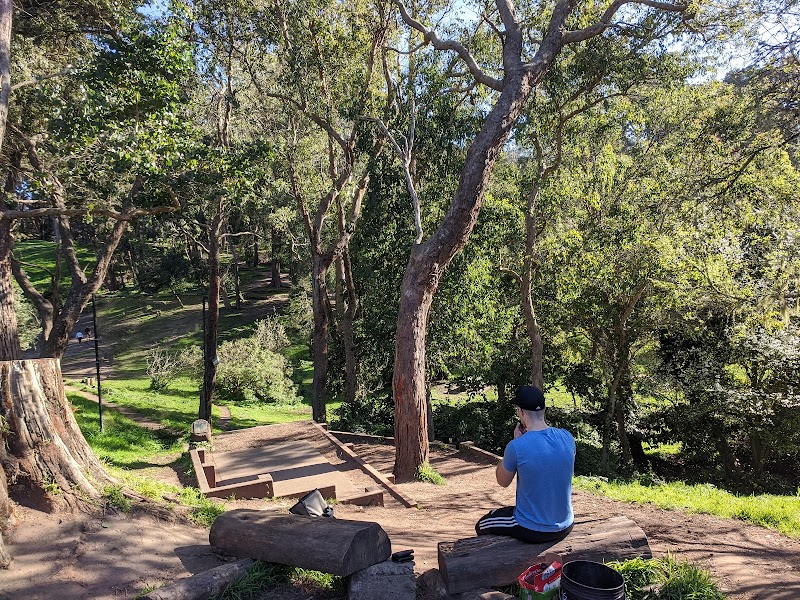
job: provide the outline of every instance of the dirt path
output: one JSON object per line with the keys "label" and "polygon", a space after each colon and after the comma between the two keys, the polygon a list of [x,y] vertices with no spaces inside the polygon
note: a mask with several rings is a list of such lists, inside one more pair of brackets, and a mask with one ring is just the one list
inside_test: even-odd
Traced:
{"label": "dirt path", "polygon": [[[774,531],[740,521],[659,509],[648,505],[634,505],[576,490],[573,499],[576,515],[599,516],[626,515],[640,525],[647,535],[654,555],[695,563],[710,571],[728,598],[734,600],[800,600],[800,541],[788,538]],[[494,466],[465,460],[463,454],[452,452],[436,452],[431,461],[434,467],[447,477],[447,485],[442,487],[424,483],[401,484],[401,489],[423,506],[421,510],[366,509],[370,519],[380,522],[390,535],[395,549],[415,548],[418,574],[437,565],[436,547],[439,541],[456,539],[474,535],[474,522],[493,507],[514,504],[514,490],[497,487],[494,478]],[[393,460],[393,447],[358,445],[356,451],[379,470],[390,471]],[[357,518],[361,510],[343,506],[336,509],[342,517]]]}
{"label": "dirt path", "polygon": [[[24,509],[24,522],[10,536],[10,548],[15,560],[10,571],[0,572],[0,589],[10,598],[117,598],[214,565],[208,552],[206,531],[195,527],[162,522],[146,515],[111,515],[68,520],[64,517],[49,516]],[[627,515],[646,531],[654,554],[694,563],[708,569],[730,600],[797,600],[800,596],[800,542],[760,527],[737,521],[623,503],[575,490],[574,501],[576,515]],[[401,484],[401,490],[419,502],[420,509],[402,509],[390,503],[385,508],[336,505],[337,517],[378,521],[392,538],[393,550],[415,548],[417,574],[437,566],[436,543],[474,535],[474,522],[490,508],[514,503],[513,490],[499,488],[494,482],[493,465],[474,461],[470,456],[453,451],[435,451],[431,463],[448,479],[445,487],[420,482]],[[393,447],[374,445],[356,445],[358,453],[380,471],[389,472],[393,458]],[[274,501],[239,501],[228,505],[276,509]]]}

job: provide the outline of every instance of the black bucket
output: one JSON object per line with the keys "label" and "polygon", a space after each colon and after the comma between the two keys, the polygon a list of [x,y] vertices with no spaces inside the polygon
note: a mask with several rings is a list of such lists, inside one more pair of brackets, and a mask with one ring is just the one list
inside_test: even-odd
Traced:
{"label": "black bucket", "polygon": [[565,563],[562,568],[560,600],[625,600],[625,587],[623,577],[616,571],[600,563],[589,561],[578,560]]}

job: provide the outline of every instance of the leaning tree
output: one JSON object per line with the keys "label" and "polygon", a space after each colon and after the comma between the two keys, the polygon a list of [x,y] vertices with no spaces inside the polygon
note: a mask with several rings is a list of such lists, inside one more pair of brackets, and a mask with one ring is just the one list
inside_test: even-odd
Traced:
{"label": "leaning tree", "polygon": [[[397,325],[393,382],[396,450],[395,475],[399,480],[410,480],[428,456],[425,389],[425,341],[431,304],[444,271],[466,243],[476,222],[496,159],[512,132],[530,96],[566,45],[582,43],[599,35],[633,35],[651,19],[665,19],[675,30],[688,10],[687,4],[649,0],[615,0],[607,6],[581,3],[576,0],[559,0],[551,8],[549,3],[525,2],[518,11],[510,0],[496,0],[494,9],[480,15],[475,47],[480,49],[497,48],[495,55],[482,57],[472,53],[466,44],[454,39],[444,39],[409,11],[400,0],[393,1],[406,25],[421,33],[425,42],[438,51],[454,52],[469,73],[459,72],[460,77],[469,76],[492,92],[491,104],[479,132],[469,146],[453,200],[438,227],[427,240],[413,247],[403,278]],[[487,66],[482,68],[478,63],[483,57]]]}

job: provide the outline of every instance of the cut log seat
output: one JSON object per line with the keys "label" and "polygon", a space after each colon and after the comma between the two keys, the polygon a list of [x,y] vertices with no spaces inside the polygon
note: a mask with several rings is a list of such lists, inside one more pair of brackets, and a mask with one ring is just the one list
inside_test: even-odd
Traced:
{"label": "cut log seat", "polygon": [[566,560],[590,560],[600,562],[652,556],[646,536],[640,527],[623,515],[609,518],[577,520],[570,534],[561,541],[541,544],[527,544],[509,537],[489,535],[463,539],[452,542],[439,542],[438,547],[439,569],[450,595],[477,588],[493,588],[515,583],[519,575],[531,565],[539,562],[545,553],[557,553]]}
{"label": "cut log seat", "polygon": [[390,539],[378,523],[285,514],[276,514],[254,509],[237,509],[221,514],[215,521],[208,537],[215,552],[311,569],[342,576],[348,576],[355,572],[388,559],[391,554]]}

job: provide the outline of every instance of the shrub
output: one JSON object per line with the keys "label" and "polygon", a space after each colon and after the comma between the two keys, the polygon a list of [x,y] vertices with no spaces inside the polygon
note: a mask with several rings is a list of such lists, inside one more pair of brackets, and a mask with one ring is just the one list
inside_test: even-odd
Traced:
{"label": "shrub", "polygon": [[179,352],[171,352],[159,347],[150,350],[147,357],[147,374],[150,380],[150,388],[154,390],[162,390],[168,387],[169,384],[177,378],[182,369]]}
{"label": "shrub", "polygon": [[356,433],[365,433],[375,435],[390,436],[394,435],[394,404],[391,396],[384,392],[377,395],[356,398],[354,402],[344,402],[332,413],[331,428],[335,430],[348,431]]}
{"label": "shrub", "polygon": [[276,402],[281,401],[295,402],[297,400],[294,386],[290,379],[291,369],[286,359],[277,353],[266,350],[254,343],[251,337],[223,343],[218,352],[220,363],[217,372],[217,387],[222,393],[235,400],[262,401]]}
{"label": "shrub", "polygon": [[256,322],[256,327],[252,338],[256,344],[265,351],[274,352],[278,352],[289,345],[289,340],[284,328],[275,317],[269,317]]}
{"label": "shrub", "polygon": [[35,309],[31,303],[23,296],[18,293],[14,295],[14,308],[17,319],[18,334],[21,347],[24,350],[33,349],[41,333],[41,324]]}

